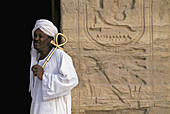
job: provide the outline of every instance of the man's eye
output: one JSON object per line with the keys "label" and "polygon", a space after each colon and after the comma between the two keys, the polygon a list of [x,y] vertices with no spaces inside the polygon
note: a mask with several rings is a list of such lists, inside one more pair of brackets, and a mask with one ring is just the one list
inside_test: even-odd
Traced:
{"label": "man's eye", "polygon": [[37,34],[34,34],[34,38],[38,37],[37,36]]}
{"label": "man's eye", "polygon": [[39,34],[39,38],[42,38],[44,36],[40,35]]}

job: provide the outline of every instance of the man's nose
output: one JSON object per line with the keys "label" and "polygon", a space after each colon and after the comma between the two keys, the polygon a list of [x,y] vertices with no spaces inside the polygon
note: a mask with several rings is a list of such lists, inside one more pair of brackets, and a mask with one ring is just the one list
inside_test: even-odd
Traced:
{"label": "man's nose", "polygon": [[40,39],[39,35],[38,35],[34,37],[34,40],[39,40]]}

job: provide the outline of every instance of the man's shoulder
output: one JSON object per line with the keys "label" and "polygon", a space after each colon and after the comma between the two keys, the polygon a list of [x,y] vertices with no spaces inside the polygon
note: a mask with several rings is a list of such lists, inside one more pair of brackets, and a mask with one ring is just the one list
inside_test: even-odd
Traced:
{"label": "man's shoulder", "polygon": [[57,49],[55,53],[57,54],[55,55],[62,57],[66,57],[70,59],[72,58],[64,51],[60,49]]}
{"label": "man's shoulder", "polygon": [[55,52],[56,54],[61,55],[67,55],[67,53],[60,49],[57,49]]}

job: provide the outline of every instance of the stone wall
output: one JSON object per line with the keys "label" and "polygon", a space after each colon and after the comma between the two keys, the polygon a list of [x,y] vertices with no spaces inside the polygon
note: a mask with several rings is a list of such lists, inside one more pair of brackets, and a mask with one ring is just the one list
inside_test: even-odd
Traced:
{"label": "stone wall", "polygon": [[169,71],[170,73],[169,59],[170,53],[169,49],[170,45],[169,34],[170,26],[169,24],[170,0],[61,0],[61,29],[64,35],[68,37],[69,41],[65,46],[65,51],[72,57],[79,79],[79,84],[72,92],[72,113],[75,114],[170,114],[170,78]]}

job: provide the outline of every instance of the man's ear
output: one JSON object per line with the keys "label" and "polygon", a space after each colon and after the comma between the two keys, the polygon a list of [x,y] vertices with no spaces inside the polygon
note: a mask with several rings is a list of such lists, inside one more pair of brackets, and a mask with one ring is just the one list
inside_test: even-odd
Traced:
{"label": "man's ear", "polygon": [[47,44],[51,47],[53,47],[53,44],[50,43],[52,39],[53,41],[54,38],[50,36],[48,36],[49,43]]}

